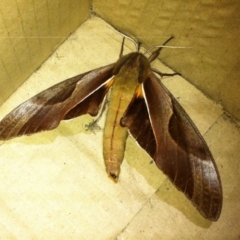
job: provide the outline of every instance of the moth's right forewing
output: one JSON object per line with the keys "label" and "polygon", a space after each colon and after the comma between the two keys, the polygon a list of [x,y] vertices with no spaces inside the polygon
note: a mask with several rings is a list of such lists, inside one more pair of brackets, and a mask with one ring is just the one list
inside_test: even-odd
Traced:
{"label": "moth's right forewing", "polygon": [[[79,75],[61,82],[38,94],[17,107],[0,121],[0,139],[4,140],[23,135],[27,135],[46,130],[50,130],[56,128],[62,119],[68,119],[88,113],[95,115],[97,113],[100,105],[109,87],[107,83],[112,76],[112,71],[114,64],[112,64]],[[105,84],[108,87],[104,87]],[[68,114],[70,110],[72,112]]]}

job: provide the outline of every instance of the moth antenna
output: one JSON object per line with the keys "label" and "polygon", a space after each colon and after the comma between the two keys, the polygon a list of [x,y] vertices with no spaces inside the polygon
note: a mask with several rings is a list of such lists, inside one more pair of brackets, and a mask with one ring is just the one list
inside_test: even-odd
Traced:
{"label": "moth antenna", "polygon": [[161,48],[159,47],[164,48],[169,48],[180,49],[185,48],[183,49],[188,48],[193,48],[191,47],[186,47],[182,46],[184,47],[178,46],[167,46],[161,45],[157,45],[152,47],[151,47],[144,52],[144,55],[148,54],[147,53],[152,51],[152,49],[157,48]]}
{"label": "moth antenna", "polygon": [[[159,47],[153,52],[152,53],[148,59],[150,63],[151,62],[156,59],[159,55],[162,49],[168,42],[174,38],[173,34],[169,39],[168,39]],[[146,53],[150,51],[150,49],[146,51]]]}
{"label": "moth antenna", "polygon": [[120,32],[120,33],[123,37],[128,39],[134,43],[136,50],[137,48],[138,50],[139,42],[128,36],[127,35]]}

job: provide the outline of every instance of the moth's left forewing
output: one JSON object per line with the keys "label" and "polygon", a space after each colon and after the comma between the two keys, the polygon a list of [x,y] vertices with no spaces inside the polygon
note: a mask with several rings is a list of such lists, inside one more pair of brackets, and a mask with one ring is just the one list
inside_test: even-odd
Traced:
{"label": "moth's left forewing", "polygon": [[166,174],[176,187],[186,195],[192,202],[203,216],[211,220],[217,220],[221,212],[222,200],[222,190],[219,175],[212,156],[204,140],[191,120],[183,109],[167,89],[161,83],[152,71],[145,82],[141,85],[142,94],[135,94],[131,102],[122,119],[122,125],[128,127],[129,131],[139,144],[154,160],[157,166]]}
{"label": "moth's left forewing", "polygon": [[203,216],[213,221],[217,220],[220,214],[222,205],[222,191],[220,179],[213,157],[201,135],[194,124],[184,110],[168,90],[161,83],[154,73],[151,73],[148,80],[144,82],[144,94],[157,146],[154,159],[158,167],[168,176],[175,186],[189,198]]}

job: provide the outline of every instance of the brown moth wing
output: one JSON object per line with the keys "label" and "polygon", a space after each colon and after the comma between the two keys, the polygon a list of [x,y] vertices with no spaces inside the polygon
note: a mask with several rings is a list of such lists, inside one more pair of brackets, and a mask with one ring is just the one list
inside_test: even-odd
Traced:
{"label": "brown moth wing", "polygon": [[159,168],[167,175],[174,185],[188,197],[204,217],[215,222],[220,216],[222,205],[222,191],[220,179],[214,160],[204,140],[197,129],[194,124],[184,110],[168,90],[166,89],[155,75],[152,72],[149,77],[143,84],[143,93],[139,98],[136,94],[123,117],[121,122],[123,126],[127,126],[132,136],[136,139],[140,146],[144,148],[154,160]]}
{"label": "brown moth wing", "polygon": [[27,135],[46,130],[50,130],[56,128],[59,124],[61,120],[73,118],[85,114],[97,115],[102,101],[109,87],[106,83],[112,76],[112,71],[114,64],[113,64],[78,75],[57,84],[38,94],[17,107],[0,121],[0,139],[5,140],[26,134]]}
{"label": "brown moth wing", "polygon": [[136,94],[133,98],[122,118],[121,121],[121,125],[124,127],[128,127],[131,134],[136,140],[141,147],[153,158],[156,152],[156,142],[149,117],[149,115],[145,101],[143,96],[139,96]]}

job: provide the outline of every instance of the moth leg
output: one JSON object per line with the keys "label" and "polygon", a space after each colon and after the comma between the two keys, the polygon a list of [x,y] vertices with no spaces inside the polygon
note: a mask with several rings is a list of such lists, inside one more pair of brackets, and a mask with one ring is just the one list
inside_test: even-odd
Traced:
{"label": "moth leg", "polygon": [[166,76],[171,76],[180,75],[181,77],[181,74],[179,73],[163,73],[157,69],[151,67],[151,70],[156,73],[160,75],[161,77]]}
{"label": "moth leg", "polygon": [[92,120],[89,124],[85,124],[84,127],[84,128],[86,131],[90,131],[94,133],[94,135],[96,130],[101,130],[101,128],[95,121],[94,119],[93,122]]}
{"label": "moth leg", "polygon": [[93,132],[95,135],[95,132],[93,131],[97,130],[101,130],[101,128],[98,124],[98,123],[100,120],[103,114],[106,109],[108,103],[109,101],[107,96],[104,101],[103,106],[99,115],[97,118],[88,124],[85,124],[85,129],[88,131],[89,130]]}

